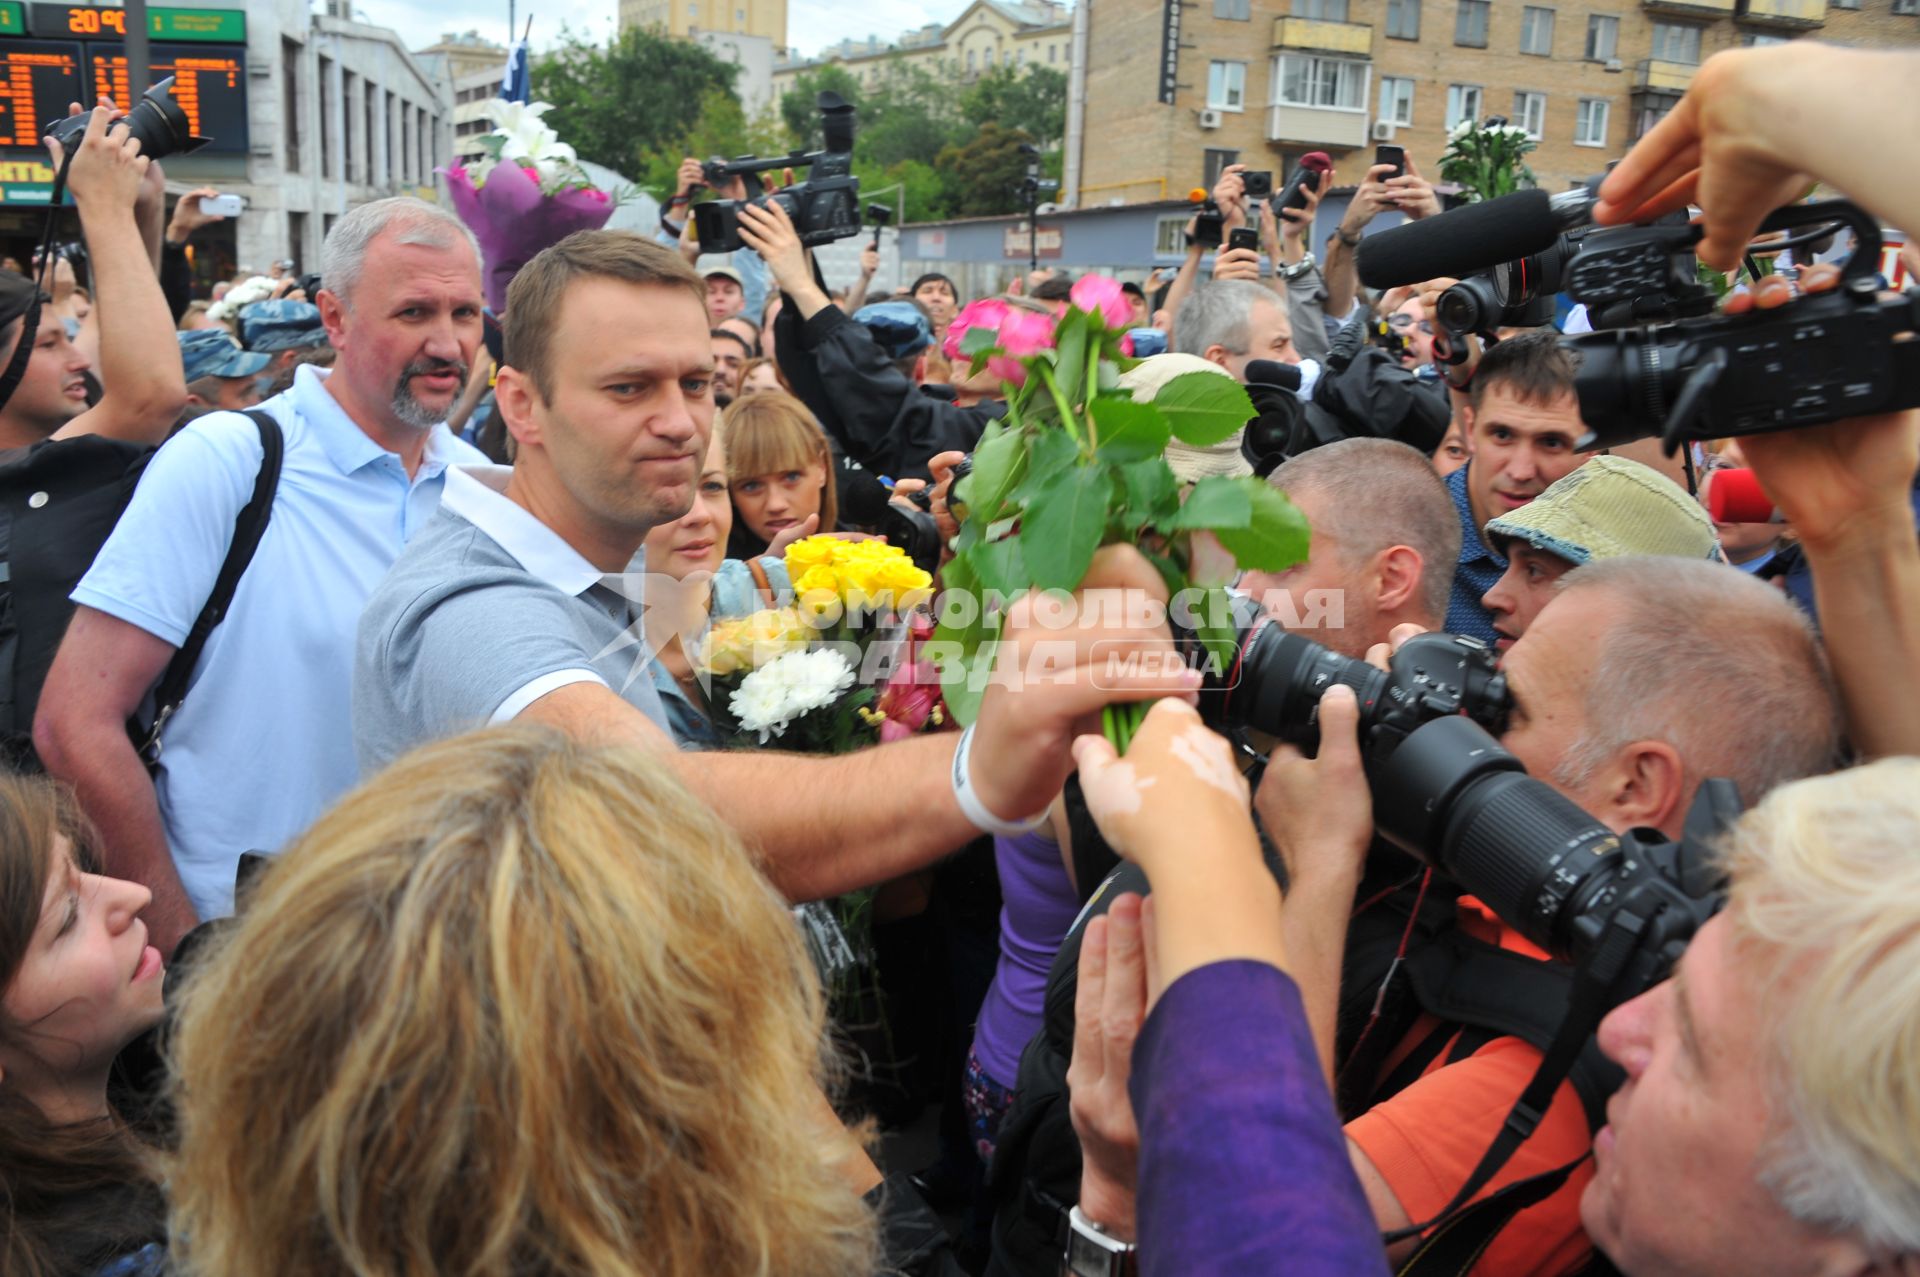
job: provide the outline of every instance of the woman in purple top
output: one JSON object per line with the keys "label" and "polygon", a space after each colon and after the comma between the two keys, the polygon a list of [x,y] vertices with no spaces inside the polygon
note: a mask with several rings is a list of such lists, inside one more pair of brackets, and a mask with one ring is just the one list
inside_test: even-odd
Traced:
{"label": "woman in purple top", "polygon": [[972,1137],[983,1162],[990,1162],[1000,1122],[1010,1105],[1022,1050],[1040,1028],[1046,981],[1056,954],[1079,910],[1079,900],[1065,864],[1054,824],[1025,834],[995,839],[996,865],[1004,903],[1000,917],[998,965],[981,1009],[967,1066],[965,1093]]}
{"label": "woman in purple top", "polygon": [[[1110,845],[1145,869],[1155,888],[1149,903],[1123,896],[1087,928],[1083,942],[1070,1089],[1086,1165],[1076,1223],[1125,1241],[1138,1240],[1141,1274],[1193,1277],[1384,1274],[1389,1270],[1372,1213],[1355,1175],[1282,942],[1280,887],[1264,866],[1249,812],[1249,794],[1229,748],[1184,701],[1162,700],[1154,706],[1122,759],[1102,737],[1081,737],[1074,749],[1090,809]],[[1328,737],[1315,763],[1277,757],[1277,766],[1359,768],[1352,691],[1336,687],[1321,706]],[[1327,830],[1328,844],[1351,842],[1347,831]]]}

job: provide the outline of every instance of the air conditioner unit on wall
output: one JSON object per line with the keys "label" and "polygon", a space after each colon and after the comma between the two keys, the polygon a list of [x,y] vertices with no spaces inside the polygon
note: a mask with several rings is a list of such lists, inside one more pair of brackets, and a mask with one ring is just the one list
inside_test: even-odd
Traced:
{"label": "air conditioner unit on wall", "polygon": [[1199,123],[1201,128],[1211,130],[1221,128],[1223,121],[1222,112],[1210,109],[1199,111]]}
{"label": "air conditioner unit on wall", "polygon": [[1376,142],[1392,142],[1396,134],[1396,127],[1394,123],[1382,120],[1373,123],[1371,129],[1371,139]]}

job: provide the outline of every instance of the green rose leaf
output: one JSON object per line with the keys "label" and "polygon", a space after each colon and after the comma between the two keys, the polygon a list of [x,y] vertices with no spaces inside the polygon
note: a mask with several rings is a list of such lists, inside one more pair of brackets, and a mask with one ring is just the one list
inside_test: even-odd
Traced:
{"label": "green rose leaf", "polygon": [[1120,398],[1102,398],[1092,401],[1090,409],[1097,431],[1098,442],[1097,453],[1102,459],[1121,464],[1161,457],[1172,433],[1164,416],[1151,405]]}
{"label": "green rose leaf", "polygon": [[1213,529],[1221,544],[1232,553],[1239,568],[1270,572],[1282,571],[1308,558],[1310,534],[1306,519],[1286,496],[1264,480],[1249,476],[1229,481],[1243,488],[1251,505],[1251,520],[1240,526],[1215,525]]}
{"label": "green rose leaf", "polygon": [[976,326],[968,328],[961,338],[960,350],[963,355],[972,356],[983,355],[997,347],[998,341],[998,330]]}
{"label": "green rose leaf", "polygon": [[[1180,508],[1168,521],[1166,526],[1173,530],[1247,528],[1253,516],[1252,498],[1245,477],[1210,476],[1199,480]],[[1253,479],[1254,483],[1263,488],[1267,486],[1263,480]]]}
{"label": "green rose leaf", "polygon": [[1022,529],[1022,551],[1033,586],[1071,590],[1080,584],[1100,543],[1113,487],[1105,469],[1088,466],[1073,466],[1055,475],[1033,496]]}
{"label": "green rose leaf", "polygon": [[1211,672],[1223,678],[1230,674],[1237,653],[1239,634],[1233,620],[1230,600],[1224,588],[1213,587],[1206,590],[1196,634],[1210,658]]}
{"label": "green rose leaf", "polygon": [[1178,509],[1178,483],[1162,456],[1149,459],[1122,465],[1120,471],[1128,515],[1134,524],[1149,523],[1164,524]]}
{"label": "green rose leaf", "polygon": [[1213,373],[1196,371],[1172,378],[1155,393],[1153,404],[1167,419],[1173,436],[1191,445],[1205,447],[1224,441],[1245,425],[1255,414],[1246,390],[1230,377]]}
{"label": "green rose leaf", "polygon": [[1076,465],[1079,457],[1079,447],[1062,426],[1044,426],[1029,431],[1027,449],[1027,474],[1012,493],[1012,501],[1023,506],[1030,505],[1035,495],[1059,473]]}
{"label": "green rose leaf", "polygon": [[1016,481],[1026,451],[1023,432],[1000,421],[989,424],[972,454],[972,471],[961,483],[961,495],[967,504],[969,519],[978,518],[984,522],[997,517]]}
{"label": "green rose leaf", "polygon": [[973,551],[973,565],[977,569],[978,583],[983,589],[997,592],[1009,598],[1026,589],[1031,583],[1023,557],[1020,536],[1016,533],[1000,540],[982,544]]}
{"label": "green rose leaf", "polygon": [[1081,399],[1085,379],[1088,335],[1086,316],[1076,311],[1071,311],[1058,322],[1055,331],[1055,382],[1068,404],[1077,404]]}

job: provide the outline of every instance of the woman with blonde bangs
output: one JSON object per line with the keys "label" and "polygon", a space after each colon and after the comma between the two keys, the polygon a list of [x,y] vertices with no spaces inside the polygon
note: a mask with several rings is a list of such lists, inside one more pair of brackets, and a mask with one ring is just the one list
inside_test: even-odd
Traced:
{"label": "woman with blonde bangs", "polygon": [[727,557],[744,560],[766,553],[768,545],[783,531],[802,526],[811,516],[816,532],[835,532],[839,516],[832,451],[824,433],[802,401],[784,392],[764,391],[742,397],[722,412],[717,428],[723,439],[730,493],[736,515]]}
{"label": "woman with blonde bangs", "polygon": [[173,1043],[181,1141],[169,1178],[177,1260],[203,1277],[279,1274],[647,1274],[651,1277],[843,1277],[875,1271],[876,1221],[862,1198],[880,1178],[824,1101],[821,997],[797,928],[728,827],[639,750],[593,750],[546,731],[504,727],[420,749],[344,800],[263,875],[239,923],[217,942],[185,994]]}

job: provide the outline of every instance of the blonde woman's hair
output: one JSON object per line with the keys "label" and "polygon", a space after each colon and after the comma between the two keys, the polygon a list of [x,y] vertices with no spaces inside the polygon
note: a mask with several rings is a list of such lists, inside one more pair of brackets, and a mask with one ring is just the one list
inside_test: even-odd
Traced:
{"label": "blonde woman's hair", "polygon": [[856,1192],[831,1170],[806,1114],[819,1106],[823,1012],[817,982],[792,919],[731,832],[653,757],[631,749],[592,749],[541,729],[508,726],[419,749],[343,800],[272,867],[186,992],[171,1058],[179,1093],[180,1149],[169,1175],[173,1236],[185,1271],[216,1277],[258,1273],[392,1275],[646,1274],[650,1277],[841,1276],[872,1271],[875,1224]]}
{"label": "blonde woman's hair", "polygon": [[1783,786],[1742,818],[1731,831],[1724,856],[1731,880],[1729,915],[1744,976],[1763,992],[1763,1016],[1771,1037],[1771,1081],[1777,1101],[1761,1179],[1790,1214],[1809,1225],[1856,1238],[1883,1255],[1920,1255],[1920,759],[1898,758]]}
{"label": "blonde woman's hair", "polygon": [[766,391],[740,397],[722,411],[719,426],[724,442],[729,483],[772,473],[820,464],[825,473],[820,513],[819,532],[833,532],[837,525],[837,496],[833,462],[826,436],[804,404],[790,393]]}

